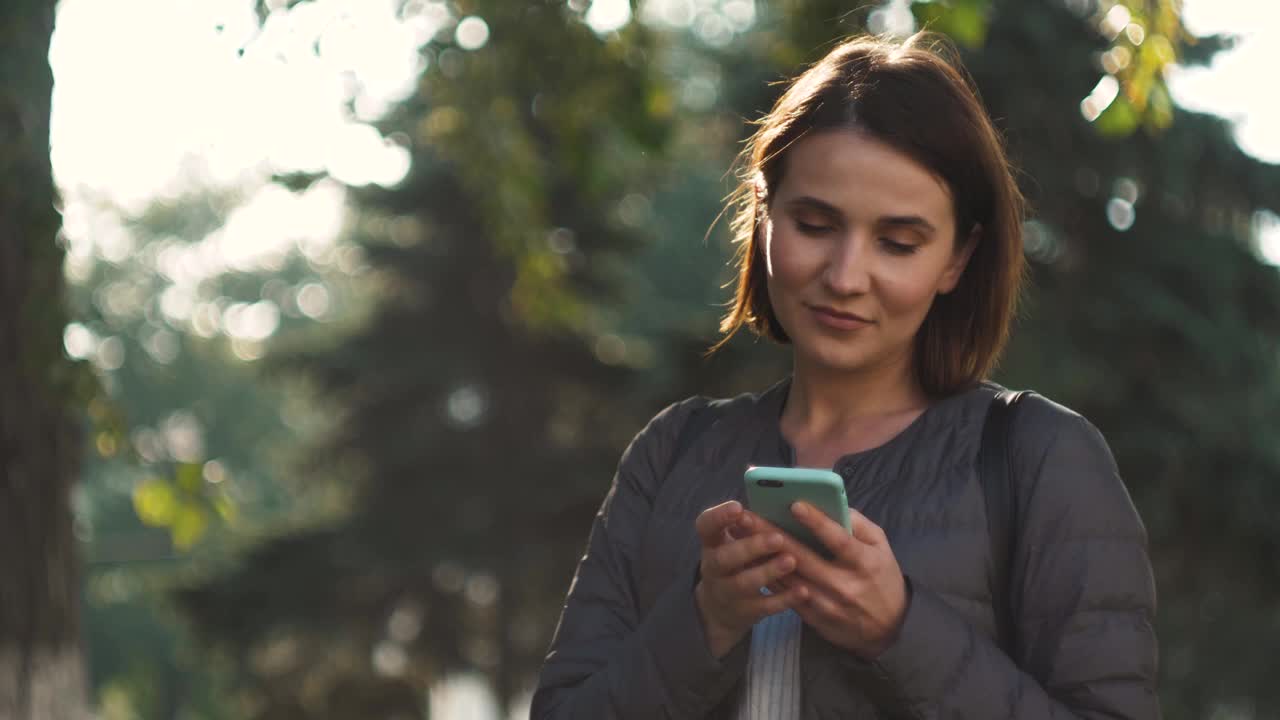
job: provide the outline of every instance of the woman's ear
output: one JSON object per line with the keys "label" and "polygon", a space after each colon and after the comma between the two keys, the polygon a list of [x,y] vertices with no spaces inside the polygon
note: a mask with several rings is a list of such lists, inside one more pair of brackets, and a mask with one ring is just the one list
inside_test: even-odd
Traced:
{"label": "woman's ear", "polygon": [[958,284],[978,242],[980,241],[983,229],[981,225],[975,225],[962,242],[958,242],[940,280],[938,290],[939,294],[946,294],[952,292]]}
{"label": "woman's ear", "polygon": [[767,183],[763,172],[757,171],[754,176],[752,183],[753,190],[757,204],[760,205],[765,204],[767,197]]}

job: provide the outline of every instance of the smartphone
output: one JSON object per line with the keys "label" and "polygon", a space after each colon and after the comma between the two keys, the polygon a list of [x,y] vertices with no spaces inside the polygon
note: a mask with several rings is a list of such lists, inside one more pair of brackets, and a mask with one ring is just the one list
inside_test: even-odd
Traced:
{"label": "smartphone", "polygon": [[848,505],[843,480],[840,475],[830,470],[810,468],[792,468],[761,466],[752,466],[744,473],[744,481],[748,508],[771,522],[824,557],[830,557],[830,552],[813,534],[792,515],[790,507],[796,501],[803,500],[817,508],[844,528],[845,532],[851,533]]}

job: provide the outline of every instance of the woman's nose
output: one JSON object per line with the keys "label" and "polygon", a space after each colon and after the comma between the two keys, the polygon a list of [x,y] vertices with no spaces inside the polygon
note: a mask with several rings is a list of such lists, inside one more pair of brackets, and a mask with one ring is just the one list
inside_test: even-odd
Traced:
{"label": "woman's nose", "polygon": [[868,239],[860,236],[859,233],[852,232],[831,245],[823,275],[823,281],[835,295],[849,295],[868,292],[870,283],[869,279],[867,249],[870,244]]}

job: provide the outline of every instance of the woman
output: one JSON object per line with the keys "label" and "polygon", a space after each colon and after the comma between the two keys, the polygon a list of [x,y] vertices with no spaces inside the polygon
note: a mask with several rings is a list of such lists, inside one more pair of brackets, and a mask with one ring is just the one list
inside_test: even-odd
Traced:
{"label": "woman", "polygon": [[[994,556],[976,461],[986,411],[999,388],[985,380],[1004,344],[1023,276],[1021,229],[1023,207],[999,138],[964,75],[915,37],[901,45],[867,39],[848,40],[792,82],[749,142],[734,228],[739,244],[736,300],[722,327],[727,337],[744,326],[793,347],[794,374],[764,393],[716,402],[696,397],[664,409],[630,444],[596,521],[533,699],[533,718],[1066,718],[1159,718],[1155,684],[1154,589],[1143,528],[1100,433],[1078,414],[1036,395],[1021,402],[1007,439],[1017,518],[1007,590],[991,591]],[[750,464],[832,468],[845,479],[854,534],[801,502],[792,510],[830,549],[826,560],[742,506],[742,473]],[[1001,600],[1008,604],[1013,641],[1004,647],[997,641]]]}

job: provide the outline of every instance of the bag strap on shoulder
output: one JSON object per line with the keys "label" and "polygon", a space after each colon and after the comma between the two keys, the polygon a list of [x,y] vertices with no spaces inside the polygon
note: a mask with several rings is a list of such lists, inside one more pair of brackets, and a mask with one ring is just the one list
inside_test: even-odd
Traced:
{"label": "bag strap on shoulder", "polygon": [[985,419],[977,461],[979,479],[985,495],[992,564],[990,579],[993,604],[1000,645],[1008,653],[1014,653],[1016,628],[1009,605],[1011,593],[1010,578],[1014,552],[1014,541],[1019,526],[1017,492],[1010,468],[1009,438],[1015,406],[1028,392],[1003,390],[992,399]]}

